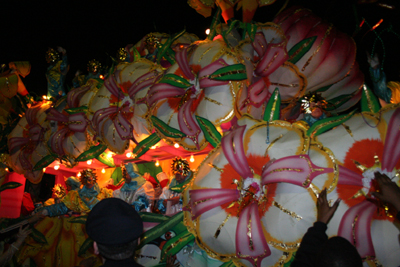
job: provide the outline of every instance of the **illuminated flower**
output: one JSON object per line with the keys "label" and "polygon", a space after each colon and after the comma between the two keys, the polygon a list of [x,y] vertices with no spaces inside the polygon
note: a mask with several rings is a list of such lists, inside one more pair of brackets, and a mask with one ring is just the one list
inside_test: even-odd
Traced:
{"label": "illuminated flower", "polygon": [[[391,246],[398,249],[397,228],[392,224],[394,212],[391,207],[386,207],[370,194],[378,188],[374,178],[374,172],[379,172],[385,174],[399,185],[400,155],[400,109],[398,105],[385,107],[378,113],[365,113],[357,114],[340,126],[335,128],[330,131],[318,136],[318,141],[334,155],[337,161],[338,177],[337,188],[331,193],[343,199],[339,213],[338,218],[344,217],[333,224],[340,225],[338,234],[346,238],[354,244],[363,258],[376,257],[383,266],[391,266],[397,264],[398,259],[394,256],[400,249],[388,251],[384,247]],[[379,240],[385,240],[384,244]]]}
{"label": "illuminated flower", "polygon": [[[219,259],[231,259],[239,266],[273,266],[287,262],[298,247],[303,235],[316,219],[315,200],[320,189],[333,183],[333,163],[326,153],[317,146],[312,145],[306,155],[309,139],[304,137],[303,129],[284,121],[260,122],[245,116],[237,122],[240,126],[223,137],[220,145],[200,165],[193,183],[184,193],[185,217],[188,228],[197,238],[198,244],[210,254]],[[267,133],[270,141],[266,141]]]}
{"label": "illuminated flower", "polygon": [[244,66],[240,62],[234,49],[229,48],[222,39],[217,40],[199,42],[176,53],[176,63],[170,67],[166,73],[150,90],[148,96],[148,102],[151,114],[163,123],[172,128],[181,132],[180,138],[173,137],[161,133],[162,137],[172,142],[177,142],[188,150],[202,150],[207,144],[203,132],[197,120],[196,116],[206,119],[216,127],[224,127],[224,123],[229,123],[234,116],[234,106],[236,93],[243,84],[246,77]]}

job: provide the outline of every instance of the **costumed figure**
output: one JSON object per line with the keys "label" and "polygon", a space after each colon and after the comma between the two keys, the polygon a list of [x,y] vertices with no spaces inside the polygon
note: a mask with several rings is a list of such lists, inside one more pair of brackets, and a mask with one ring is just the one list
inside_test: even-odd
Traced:
{"label": "costumed figure", "polygon": [[142,175],[139,174],[139,170],[136,164],[132,163],[128,163],[122,166],[122,171],[125,182],[121,188],[114,191],[112,196],[123,200],[129,204],[135,207],[136,211],[140,211],[148,209],[150,204],[150,201],[154,200],[154,189],[152,184],[144,179]]}
{"label": "costumed figure", "polygon": [[88,213],[101,199],[112,197],[112,190],[100,188],[96,181],[96,175],[91,169],[87,169],[82,171],[81,178],[81,182],[84,186],[80,189],[69,191],[67,195],[61,200],[61,203],[55,204],[44,208],[42,212],[43,215],[52,217],[66,214],[70,211],[77,213],[84,214]]}
{"label": "costumed figure", "polygon": [[78,70],[75,74],[75,76],[72,82],[74,87],[77,88],[85,85],[89,79],[100,79],[101,72],[100,71],[102,67],[101,63],[94,59],[88,62],[87,67],[88,74],[86,75],[80,74],[82,73]]}
{"label": "costumed figure", "polygon": [[100,188],[96,182],[96,175],[92,169],[82,170],[80,179],[83,186],[81,189],[71,190],[62,198],[60,203],[45,207],[39,212],[43,215],[48,216],[35,226],[35,229],[42,234],[40,239],[27,237],[26,245],[20,249],[18,256],[18,263],[22,264],[26,259],[30,258],[35,262],[37,266],[76,266],[81,261],[90,257],[94,256],[89,250],[82,254],[78,254],[87,237],[84,221],[79,218],[72,217],[60,216],[72,212],[77,214],[86,215],[102,199],[112,197],[112,190]]}
{"label": "costumed figure", "polygon": [[77,178],[73,176],[69,177],[68,177],[65,182],[67,189],[68,192],[72,190],[80,189],[81,185],[81,184],[78,178]]}
{"label": "costumed figure", "polygon": [[145,47],[149,53],[144,56],[144,57],[149,60],[155,62],[157,55],[159,46],[160,48],[160,43],[159,38],[158,38],[151,33],[147,35],[145,39]]}
{"label": "costumed figure", "polygon": [[387,82],[386,75],[379,61],[378,55],[376,54],[372,57],[367,53],[368,62],[370,66],[369,70],[370,72],[370,77],[372,81],[373,85],[373,90],[380,100],[380,103],[382,107],[390,103],[400,103],[400,83],[393,81]]}
{"label": "costumed figure", "polygon": [[48,98],[62,96],[66,94],[64,86],[66,75],[69,69],[67,58],[66,51],[63,47],[57,47],[58,52],[62,54],[62,58],[60,60],[60,56],[53,48],[49,48],[46,54],[46,60],[49,65],[46,72],[46,76],[48,83],[48,89],[47,96]]}
{"label": "costumed figure", "polygon": [[52,192],[52,198],[50,198],[44,202],[44,206],[49,206],[58,203],[60,203],[62,198],[64,198],[67,192],[65,187],[64,186],[60,184],[57,184],[53,187]]}
{"label": "costumed figure", "polygon": [[327,102],[319,93],[312,92],[304,96],[301,101],[301,110],[304,114],[304,116],[302,120],[306,122],[310,127],[316,122],[327,117],[327,115],[325,111],[328,103]]}
{"label": "costumed figure", "polygon": [[193,174],[190,169],[187,161],[179,157],[176,157],[171,164],[172,172],[174,176],[171,180],[169,186],[165,186],[162,193],[159,198],[159,200],[157,203],[157,207],[160,212],[164,214],[173,214],[178,212],[182,210],[182,202],[181,193],[185,188],[191,180]]}

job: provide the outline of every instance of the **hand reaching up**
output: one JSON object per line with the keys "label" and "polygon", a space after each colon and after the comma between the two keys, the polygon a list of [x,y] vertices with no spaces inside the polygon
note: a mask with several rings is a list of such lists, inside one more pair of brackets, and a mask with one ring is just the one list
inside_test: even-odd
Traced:
{"label": "hand reaching up", "polygon": [[375,175],[375,179],[378,183],[380,190],[379,192],[373,192],[372,194],[380,200],[391,204],[395,207],[397,211],[400,211],[400,189],[387,175],[376,172]]}
{"label": "hand reaching up", "polygon": [[327,192],[326,188],[324,189],[323,189],[319,195],[317,202],[317,209],[318,213],[317,217],[317,221],[322,222],[326,224],[329,222],[336,210],[341,200],[342,199],[337,199],[333,205],[331,206],[330,207],[327,198]]}

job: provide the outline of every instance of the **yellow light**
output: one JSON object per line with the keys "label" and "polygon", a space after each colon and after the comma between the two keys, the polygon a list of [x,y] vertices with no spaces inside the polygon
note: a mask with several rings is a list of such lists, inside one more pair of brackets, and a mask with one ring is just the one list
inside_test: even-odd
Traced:
{"label": "yellow light", "polygon": [[129,152],[127,154],[126,152],[126,157],[129,158],[133,155],[131,154],[133,153]]}
{"label": "yellow light", "polygon": [[5,168],[6,172],[9,172],[9,168]]}
{"label": "yellow light", "polygon": [[104,80],[104,76],[102,75],[100,75],[99,78]]}
{"label": "yellow light", "polygon": [[48,96],[44,95],[41,97],[45,100],[48,98],[46,97]]}
{"label": "yellow light", "polygon": [[180,147],[178,143],[175,143],[174,146],[175,148],[179,148]]}
{"label": "yellow light", "polygon": [[60,167],[60,165],[55,165],[54,168],[54,170],[58,170]]}
{"label": "yellow light", "polygon": [[104,168],[103,168],[101,172],[104,173],[106,172]]}
{"label": "yellow light", "polygon": [[210,29],[206,29],[205,33],[208,35],[210,34]]}
{"label": "yellow light", "polygon": [[80,177],[81,176],[81,172],[78,172],[77,177]]}
{"label": "yellow light", "polygon": [[46,170],[46,168],[43,168],[43,172],[47,171]]}
{"label": "yellow light", "polygon": [[190,160],[190,162],[194,162],[195,160],[193,155],[191,155]]}
{"label": "yellow light", "polygon": [[108,152],[107,156],[108,158],[112,158],[113,154],[112,152]]}
{"label": "yellow light", "polygon": [[90,165],[92,164],[92,160],[91,159],[87,161],[87,164]]}
{"label": "yellow light", "polygon": [[155,145],[153,146],[152,146],[149,148],[153,150],[157,148],[157,146]]}
{"label": "yellow light", "polygon": [[160,165],[158,159],[155,164],[155,166],[159,166]]}

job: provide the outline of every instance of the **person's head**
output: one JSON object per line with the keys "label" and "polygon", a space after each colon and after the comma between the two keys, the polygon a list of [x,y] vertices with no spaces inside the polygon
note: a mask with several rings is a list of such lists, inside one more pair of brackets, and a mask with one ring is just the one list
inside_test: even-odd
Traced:
{"label": "person's head", "polygon": [[179,157],[176,157],[171,164],[172,172],[174,174],[175,178],[178,183],[182,183],[187,175],[189,174],[190,170],[189,165],[187,161]]}
{"label": "person's head", "polygon": [[117,198],[108,198],[100,201],[91,211],[88,216],[86,223],[86,230],[88,235],[94,242],[94,248],[96,253],[101,255],[103,258],[113,260],[121,260],[133,257],[139,238],[143,231],[143,222],[141,218],[134,208],[122,200]]}
{"label": "person's head", "polygon": [[91,169],[86,169],[81,172],[80,182],[85,186],[90,189],[91,188],[95,185],[97,180],[97,176],[95,172]]}
{"label": "person's head", "polygon": [[60,59],[59,53],[52,48],[49,48],[46,52],[46,56],[45,56],[47,63],[51,63],[52,64],[56,62]]}
{"label": "person's head", "polygon": [[362,267],[363,263],[361,258],[355,247],[346,239],[340,236],[336,236],[329,239],[321,248],[319,252],[316,260],[317,266],[330,267]]}

